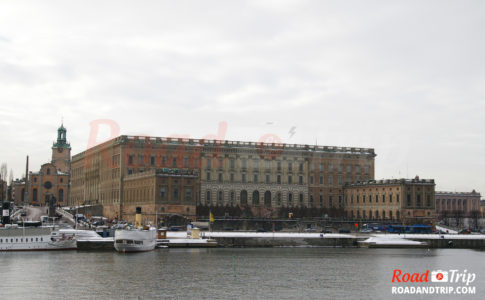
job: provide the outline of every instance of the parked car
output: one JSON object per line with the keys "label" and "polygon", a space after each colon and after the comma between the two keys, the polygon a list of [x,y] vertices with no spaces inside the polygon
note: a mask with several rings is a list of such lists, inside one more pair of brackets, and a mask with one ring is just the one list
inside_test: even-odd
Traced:
{"label": "parked car", "polygon": [[340,228],[338,232],[341,233],[350,233],[350,230],[348,229]]}
{"label": "parked car", "polygon": [[459,231],[458,234],[470,234],[471,233],[470,229],[463,229]]}
{"label": "parked car", "polygon": [[323,229],[322,228],[321,233],[331,233],[333,232],[327,229]]}
{"label": "parked car", "polygon": [[370,228],[364,228],[360,230],[360,233],[371,233],[374,231]]}
{"label": "parked car", "polygon": [[255,231],[258,232],[265,232],[267,231],[263,228],[259,228]]}

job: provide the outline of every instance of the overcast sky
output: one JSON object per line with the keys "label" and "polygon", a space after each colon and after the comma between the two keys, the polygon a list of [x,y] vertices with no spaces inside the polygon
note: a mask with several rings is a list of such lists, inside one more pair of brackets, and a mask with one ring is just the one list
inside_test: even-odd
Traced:
{"label": "overcast sky", "polygon": [[[219,123],[227,122],[226,140],[257,141],[266,134],[276,134],[282,142],[376,148],[376,178],[422,177],[436,179],[438,190],[485,192],[484,170],[485,166],[485,1],[250,1],[0,1],[0,162],[7,162],[17,178],[24,174],[26,154],[30,156],[30,170],[38,170],[41,164],[50,161],[52,143],[63,117],[73,155],[87,149],[90,123],[99,119],[108,119],[119,126],[121,134],[140,134],[157,136],[186,135],[196,138],[217,134]],[[110,137],[109,127],[102,125],[97,141]]]}

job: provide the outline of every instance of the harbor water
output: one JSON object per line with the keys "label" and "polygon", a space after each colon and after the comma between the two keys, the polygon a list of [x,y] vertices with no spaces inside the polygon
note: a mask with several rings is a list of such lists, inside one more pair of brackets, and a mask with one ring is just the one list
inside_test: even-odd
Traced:
{"label": "harbor water", "polygon": [[[98,252],[69,251],[49,252],[22,252],[0,253],[0,268],[2,272],[0,283],[2,299],[194,299],[387,299],[394,297],[401,299],[483,299],[485,291],[485,252],[465,249],[368,249],[346,248],[215,248],[211,249],[157,249],[151,252],[131,254],[122,254],[110,251]],[[476,288],[475,294],[469,295],[392,295],[392,286],[412,287],[423,286],[460,286],[466,283],[392,283],[393,272],[396,268],[409,273],[422,273],[428,270],[458,270],[476,274],[475,280],[468,285]]]}

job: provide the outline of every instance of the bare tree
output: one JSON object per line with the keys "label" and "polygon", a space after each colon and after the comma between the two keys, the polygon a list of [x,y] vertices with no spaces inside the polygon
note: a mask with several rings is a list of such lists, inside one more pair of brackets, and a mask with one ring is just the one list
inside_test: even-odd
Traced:
{"label": "bare tree", "polygon": [[14,170],[10,169],[9,180],[9,185],[12,185],[14,176],[13,171]]}
{"label": "bare tree", "polygon": [[7,181],[7,177],[8,171],[7,163],[2,163],[0,169],[0,179],[5,180],[3,181]]}
{"label": "bare tree", "polygon": [[455,219],[456,227],[460,227],[459,226],[462,222],[464,215],[462,210],[453,210],[452,215],[453,213],[453,218]]}
{"label": "bare tree", "polygon": [[473,222],[473,226],[476,231],[478,228],[478,219],[480,218],[481,214],[480,210],[474,210],[470,212],[470,216]]}

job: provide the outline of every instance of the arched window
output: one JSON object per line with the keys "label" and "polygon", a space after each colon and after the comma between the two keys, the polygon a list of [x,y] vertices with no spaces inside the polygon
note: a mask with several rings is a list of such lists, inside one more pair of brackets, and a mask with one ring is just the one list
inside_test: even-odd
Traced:
{"label": "arched window", "polygon": [[293,194],[290,192],[288,195],[288,206],[292,206],[293,204]]}
{"label": "arched window", "polygon": [[247,201],[248,195],[246,190],[242,190],[240,193],[240,201],[241,205],[247,205]]}
{"label": "arched window", "polygon": [[253,191],[252,204],[255,205],[259,205],[259,191],[255,190]]}
{"label": "arched window", "polygon": [[303,193],[300,193],[299,196],[299,205],[302,206],[303,206],[303,200],[304,198]]}
{"label": "arched window", "polygon": [[234,191],[230,191],[230,205],[234,205],[235,193]]}
{"label": "arched window", "polygon": [[48,167],[46,170],[46,174],[49,175],[50,175],[50,170]]}
{"label": "arched window", "polygon": [[264,205],[267,207],[271,207],[271,193],[270,191],[266,191],[264,195]]}
{"label": "arched window", "polygon": [[59,202],[63,202],[63,189],[60,189],[58,193],[58,200]]}
{"label": "arched window", "polygon": [[218,196],[217,201],[218,205],[222,205],[223,203],[223,191],[219,191],[218,194]]}

